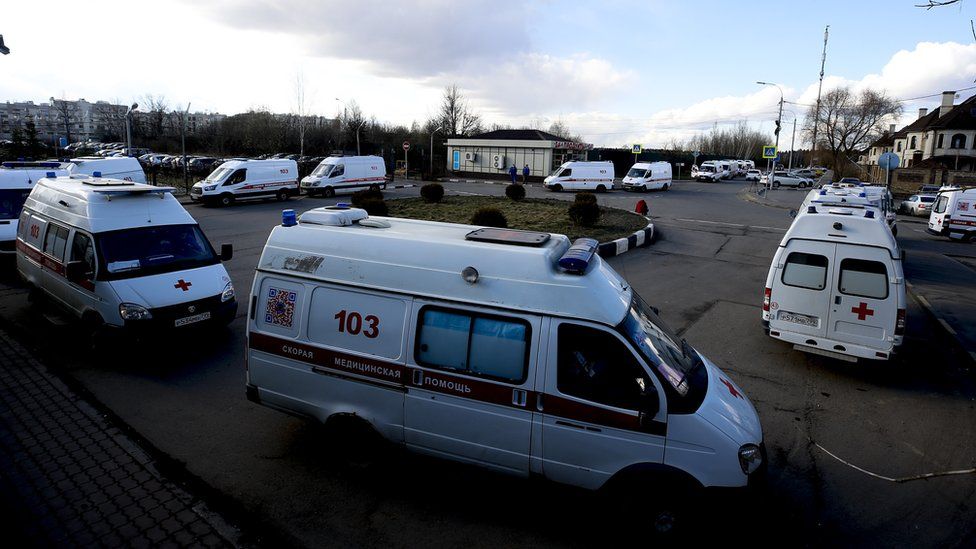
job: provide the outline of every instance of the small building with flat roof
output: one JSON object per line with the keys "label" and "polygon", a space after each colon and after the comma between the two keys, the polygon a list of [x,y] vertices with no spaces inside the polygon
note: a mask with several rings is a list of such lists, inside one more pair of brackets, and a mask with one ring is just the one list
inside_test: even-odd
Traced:
{"label": "small building with flat roof", "polygon": [[566,161],[588,161],[588,152],[593,148],[592,144],[569,140],[540,130],[524,129],[503,129],[488,132],[469,137],[449,138],[447,142],[447,172],[451,174],[493,178],[508,177],[508,171],[513,164],[521,177],[524,166],[529,165],[530,177],[537,179],[544,178]]}

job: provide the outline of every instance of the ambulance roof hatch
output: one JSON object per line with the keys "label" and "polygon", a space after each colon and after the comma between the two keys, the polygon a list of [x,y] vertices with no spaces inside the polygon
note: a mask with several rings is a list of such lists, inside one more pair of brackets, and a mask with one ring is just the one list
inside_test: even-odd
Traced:
{"label": "ambulance roof hatch", "polygon": [[547,233],[509,229],[495,228],[481,228],[470,232],[465,235],[465,239],[474,241],[535,247],[542,246],[549,240],[551,235]]}

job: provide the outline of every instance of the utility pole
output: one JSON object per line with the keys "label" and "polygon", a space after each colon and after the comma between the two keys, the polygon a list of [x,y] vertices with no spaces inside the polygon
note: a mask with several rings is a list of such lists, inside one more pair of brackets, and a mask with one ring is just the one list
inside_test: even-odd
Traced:
{"label": "utility pole", "polygon": [[185,139],[187,118],[191,103],[189,101],[183,114],[182,119],[181,144],[184,187],[189,192],[188,177],[188,170],[186,158]]}
{"label": "utility pole", "polygon": [[793,124],[793,128],[791,142],[791,148],[789,162],[789,170],[792,171],[794,149],[795,147],[796,120],[795,115],[794,117]]}
{"label": "utility pole", "polygon": [[825,27],[821,69],[819,75],[818,94],[817,98],[813,128],[811,153],[810,164],[812,166],[815,160],[819,119],[819,115],[821,104],[821,96],[825,65],[826,55],[826,50],[829,33],[829,24]]}
{"label": "utility pole", "polygon": [[435,128],[430,135],[430,177],[433,178],[433,142],[434,134],[440,131],[440,128]]}
{"label": "utility pole", "polygon": [[[782,89],[778,84],[761,81],[757,81],[757,84],[775,86],[779,91],[781,95],[779,103],[779,110],[774,133],[775,135],[775,148],[777,157],[779,156],[779,149],[778,145],[780,132],[784,101],[784,94]],[[772,159],[772,168],[767,183],[769,188],[772,188],[775,173],[778,160],[778,158]]]}

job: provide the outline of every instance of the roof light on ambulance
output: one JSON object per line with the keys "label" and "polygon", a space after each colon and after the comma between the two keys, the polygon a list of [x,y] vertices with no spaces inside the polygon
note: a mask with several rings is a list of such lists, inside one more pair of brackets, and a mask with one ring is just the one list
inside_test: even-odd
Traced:
{"label": "roof light on ambulance", "polygon": [[580,274],[585,272],[592,257],[595,253],[599,245],[597,240],[590,238],[579,238],[573,244],[563,255],[558,261],[559,267],[569,272]]}
{"label": "roof light on ambulance", "polygon": [[295,211],[292,209],[286,209],[282,211],[282,226],[289,227],[297,225],[297,217]]}

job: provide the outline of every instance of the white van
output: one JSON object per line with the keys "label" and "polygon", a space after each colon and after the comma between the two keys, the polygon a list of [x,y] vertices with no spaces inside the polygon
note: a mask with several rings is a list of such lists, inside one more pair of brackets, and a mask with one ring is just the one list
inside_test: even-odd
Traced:
{"label": "white van", "polygon": [[200,201],[207,205],[229,206],[238,200],[273,198],[283,202],[291,196],[299,194],[298,170],[296,161],[292,160],[270,159],[272,160],[235,160],[224,162],[205,179],[194,184],[190,193],[191,200]]}
{"label": "white van", "polygon": [[39,179],[27,200],[21,216],[17,237],[17,268],[35,296],[45,298],[83,321],[93,334],[103,334],[120,329],[133,335],[205,323],[228,323],[235,317],[237,308],[234,287],[221,261],[231,259],[232,248],[225,244],[219,256],[193,219],[171,193],[173,189],[104,178],[75,176]]}
{"label": "white van", "polygon": [[55,161],[43,162],[30,162],[19,161],[0,163],[0,256],[5,255],[13,256],[15,252],[15,244],[19,218],[24,204],[34,185],[37,181],[46,176],[68,175],[67,164]]}
{"label": "white van", "polygon": [[363,189],[386,189],[386,173],[384,160],[377,156],[353,156],[351,157],[329,157],[324,159],[310,174],[301,180],[301,188],[310,196],[321,194],[327,197],[331,197],[342,192],[353,192]]}
{"label": "white van", "polygon": [[652,501],[676,487],[744,487],[764,464],[763,435],[756,411],[739,386],[664,324],[656,312],[595,252],[596,240],[579,239],[574,246],[562,235],[393,218],[369,218],[363,210],[334,207],[305,211],[296,224],[294,213],[286,209],[282,225],[274,228],[260,258],[252,288],[246,344],[246,395],[251,401],[322,422],[347,422],[413,450],[522,476],[533,474],[593,490],[618,483],[641,487],[649,474],[661,481],[655,493],[643,493],[652,524]]}
{"label": "white van", "polygon": [[572,190],[580,190],[602,192],[614,189],[614,167],[611,161],[571,161],[563,164],[544,180],[544,186],[551,191]]}
{"label": "white van", "polygon": [[964,241],[972,241],[976,236],[976,187],[963,190],[940,191],[930,214],[927,231],[932,234],[949,237],[951,239],[960,239]]}
{"label": "white van", "polygon": [[892,194],[885,186],[867,185],[827,184],[818,189],[810,191],[801,206],[800,210],[805,210],[812,202],[838,202],[844,204],[856,204],[875,207],[880,210],[892,233],[897,237],[897,212]]}
{"label": "white van", "polygon": [[660,189],[661,190],[668,190],[672,184],[672,168],[669,162],[659,161],[661,162],[643,163],[635,163],[623,179],[623,190],[638,190],[643,191]]}
{"label": "white van", "polygon": [[715,161],[705,161],[700,164],[697,171],[697,175],[695,177],[698,181],[711,182],[717,182],[721,180],[723,174],[721,164]]}
{"label": "white van", "polygon": [[103,178],[111,178],[140,183],[147,183],[144,171],[137,158],[129,157],[118,157],[104,158],[95,156],[71,158],[68,167],[69,175],[81,175],[92,176],[95,172],[99,172]]}
{"label": "white van", "polygon": [[762,311],[763,325],[771,337],[792,343],[795,349],[848,361],[861,359],[889,360],[902,342],[905,328],[906,293],[901,254],[895,239],[877,208],[844,202],[824,203],[813,202],[798,215],[782,240],[770,267],[766,281]]}

